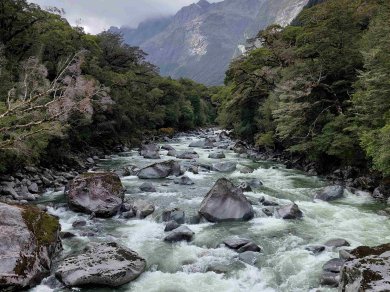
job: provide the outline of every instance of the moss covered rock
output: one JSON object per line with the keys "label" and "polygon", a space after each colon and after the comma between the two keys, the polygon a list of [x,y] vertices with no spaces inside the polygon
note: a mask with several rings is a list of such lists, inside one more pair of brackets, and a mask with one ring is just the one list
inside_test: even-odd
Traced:
{"label": "moss covered rock", "polygon": [[0,203],[0,257],[1,261],[0,268],[0,290],[10,291],[24,289],[31,287],[37,284],[50,273],[51,263],[53,257],[61,247],[61,243],[59,238],[60,230],[60,225],[58,219],[32,206],[16,206]]}
{"label": "moss covered rock", "polygon": [[114,173],[106,172],[108,173],[85,173],[78,176],[70,182],[68,194],[68,204],[71,209],[89,214],[94,214],[98,217],[111,217],[117,213],[123,203],[124,195],[124,188],[118,175]]}

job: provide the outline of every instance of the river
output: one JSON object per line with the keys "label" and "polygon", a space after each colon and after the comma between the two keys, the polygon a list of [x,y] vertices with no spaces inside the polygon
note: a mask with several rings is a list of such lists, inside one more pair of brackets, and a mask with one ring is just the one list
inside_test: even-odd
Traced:
{"label": "river", "polygon": [[[338,250],[328,249],[317,256],[304,249],[310,244],[322,244],[331,238],[343,238],[349,241],[352,247],[363,245],[375,245],[390,242],[390,221],[386,216],[378,215],[378,211],[384,207],[374,202],[368,194],[355,195],[346,191],[344,198],[331,203],[313,200],[314,194],[328,183],[317,176],[309,176],[297,170],[286,169],[283,165],[265,161],[256,162],[242,157],[230,150],[224,150],[226,157],[223,161],[232,161],[237,163],[237,170],[227,174],[204,170],[198,174],[186,173],[194,182],[194,186],[185,186],[174,184],[173,179],[152,180],[158,191],[153,193],[141,193],[139,187],[143,182],[135,176],[122,177],[122,181],[127,190],[126,195],[127,199],[141,198],[156,205],[156,211],[144,220],[115,218],[88,220],[88,216],[73,212],[60,204],[66,201],[63,192],[47,192],[40,202],[50,205],[49,212],[59,217],[63,231],[73,232],[77,237],[63,240],[64,249],[62,257],[76,253],[84,248],[91,241],[116,241],[136,251],[148,261],[147,271],[136,280],[117,289],[107,289],[80,290],[84,292],[91,291],[177,292],[186,291],[207,292],[246,291],[338,291],[334,289],[320,286],[319,281],[323,263],[338,256]],[[160,219],[162,211],[167,208],[178,207],[184,210],[188,221],[196,213],[204,196],[219,177],[225,177],[237,183],[254,178],[260,179],[264,185],[244,194],[254,202],[255,218],[248,222],[187,224],[195,233],[194,241],[171,244],[163,241],[165,224]],[[248,265],[238,260],[237,253],[221,245],[224,239],[232,235],[237,235],[251,239],[263,248],[255,265]],[[262,211],[263,206],[258,201],[263,196],[282,205],[294,201],[305,214],[302,220],[285,220],[266,216]],[[119,168],[130,165],[145,166],[161,160],[145,159],[133,150],[98,162],[98,168],[103,169]],[[188,144],[201,138],[193,135],[181,135],[178,139],[169,144],[179,151],[188,149]],[[53,276],[45,280],[31,292],[64,291],[55,281]],[[216,149],[193,149],[200,155],[199,162],[208,164],[218,162],[208,157],[209,153]],[[87,220],[89,225],[80,229],[72,228],[72,222],[80,219]],[[240,169],[246,165],[256,170],[248,175],[240,173]],[[162,150],[162,160],[172,159]],[[89,232],[91,236],[84,236]]]}

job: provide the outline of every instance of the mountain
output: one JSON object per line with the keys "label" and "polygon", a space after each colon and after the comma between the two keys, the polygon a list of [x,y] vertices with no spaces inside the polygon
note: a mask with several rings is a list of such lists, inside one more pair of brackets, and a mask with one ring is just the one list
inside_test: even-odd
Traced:
{"label": "mountain", "polygon": [[148,60],[158,66],[162,75],[169,75],[175,78],[186,77],[208,85],[219,85],[223,83],[225,73],[232,58],[236,57],[245,51],[246,40],[256,35],[258,31],[273,23],[288,25],[309,1],[307,0],[227,0],[216,3],[210,3],[205,0],[201,0],[197,3],[184,7],[173,17],[143,22],[137,29],[119,28],[112,28],[111,31],[121,32],[124,36],[126,43],[141,47],[148,55]]}

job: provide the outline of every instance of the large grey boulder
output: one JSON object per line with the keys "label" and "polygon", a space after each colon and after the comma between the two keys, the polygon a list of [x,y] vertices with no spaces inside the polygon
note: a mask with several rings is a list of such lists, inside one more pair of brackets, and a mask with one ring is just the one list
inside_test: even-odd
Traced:
{"label": "large grey boulder", "polygon": [[277,209],[276,212],[277,217],[283,219],[298,219],[303,217],[303,213],[302,212],[296,204],[290,204],[285,206],[284,206]]}
{"label": "large grey boulder", "polygon": [[169,160],[171,161],[166,161],[153,164],[144,168],[139,171],[138,176],[141,179],[156,179],[165,178],[171,175],[179,176],[183,173],[182,172],[179,161]]}
{"label": "large grey boulder", "polygon": [[375,292],[384,291],[390,291],[390,244],[386,244],[374,247],[361,246],[349,252],[354,257],[346,261],[341,270],[340,278],[339,291],[351,292],[360,291],[371,291]]}
{"label": "large grey boulder", "polygon": [[219,172],[232,172],[236,170],[236,163],[232,162],[221,162],[219,163],[215,163],[212,165],[212,169]]}
{"label": "large grey boulder", "polygon": [[334,185],[336,186],[330,186],[326,187],[315,196],[315,199],[326,201],[330,201],[342,198],[343,197],[344,189],[342,186]]}
{"label": "large grey boulder", "polygon": [[42,211],[38,207],[29,206],[19,207],[0,203],[0,257],[1,261],[0,268],[0,291],[18,291],[30,288],[36,285],[44,278],[49,275],[53,257],[61,249],[60,234],[60,225],[58,219]]}
{"label": "large grey boulder", "polygon": [[184,226],[182,225],[175,229],[170,232],[164,239],[164,241],[170,242],[187,241],[191,241],[195,233],[190,229],[186,226]]}
{"label": "large grey boulder", "polygon": [[152,143],[148,144],[145,144],[141,146],[140,155],[147,159],[160,159],[159,151],[160,147],[156,144]]}
{"label": "large grey boulder", "polygon": [[106,173],[85,173],[78,176],[70,182],[67,197],[69,207],[73,210],[89,214],[93,214],[98,217],[113,217],[118,211],[123,203],[124,195],[124,189],[118,175],[114,173],[108,172]]}
{"label": "large grey boulder", "polygon": [[139,275],[143,273],[146,267],[146,261],[135,252],[114,242],[109,243],[104,243],[93,246],[81,254],[67,258],[60,264],[55,273],[56,277],[68,287],[77,287],[90,286],[95,287],[100,286],[117,287],[136,279]]}
{"label": "large grey boulder", "polygon": [[166,145],[162,145],[161,148],[161,149],[169,151],[174,151],[175,150],[174,147],[168,144],[164,144]]}
{"label": "large grey boulder", "polygon": [[250,203],[244,195],[242,189],[237,187],[231,182],[224,178],[220,178],[215,184],[202,201],[199,211],[199,213],[209,221],[214,222],[245,220],[249,220],[253,218],[254,212]]}

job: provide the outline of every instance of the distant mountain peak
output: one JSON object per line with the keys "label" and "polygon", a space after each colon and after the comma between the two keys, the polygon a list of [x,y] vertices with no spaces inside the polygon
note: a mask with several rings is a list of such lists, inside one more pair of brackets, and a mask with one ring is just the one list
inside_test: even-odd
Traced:
{"label": "distant mountain peak", "polygon": [[132,45],[139,45],[148,55],[148,61],[158,66],[162,75],[169,75],[175,78],[185,77],[209,85],[219,85],[223,83],[225,73],[232,58],[236,57],[244,52],[247,39],[254,37],[262,29],[271,24],[276,23],[283,25],[288,24],[310,0],[226,0],[215,3],[211,3],[206,0],[201,0],[179,10],[174,16],[160,23],[158,27],[154,24],[144,24],[135,31],[123,32],[126,42]]}
{"label": "distant mountain peak", "polygon": [[201,0],[197,2],[197,5],[202,7],[205,8],[210,6],[212,4],[210,3],[206,0]]}

